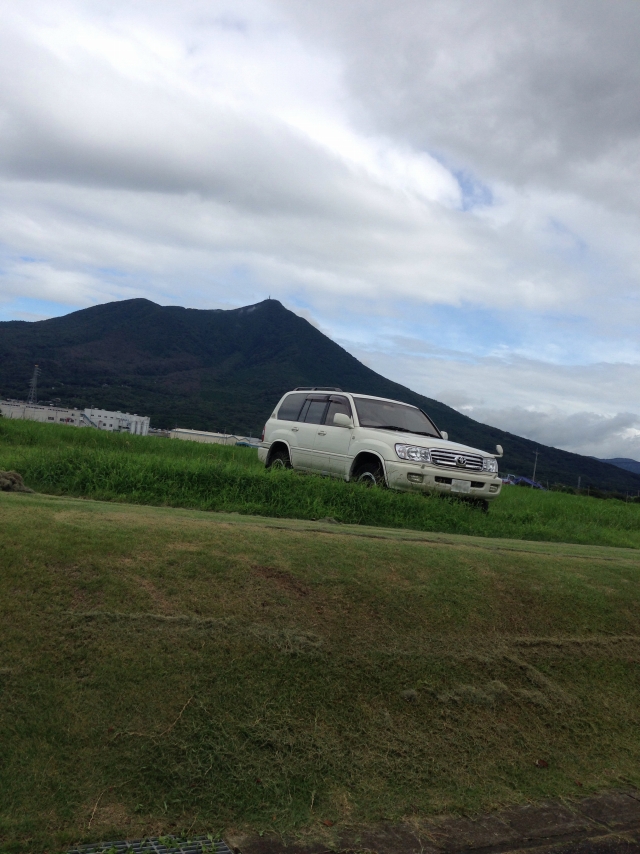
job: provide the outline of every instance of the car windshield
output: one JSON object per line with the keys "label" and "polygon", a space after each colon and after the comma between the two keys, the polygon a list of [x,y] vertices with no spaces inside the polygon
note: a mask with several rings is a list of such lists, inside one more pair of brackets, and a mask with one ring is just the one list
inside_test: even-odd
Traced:
{"label": "car windshield", "polygon": [[422,411],[414,407],[390,401],[355,397],[354,399],[360,426],[373,428],[395,430],[440,438],[437,428]]}

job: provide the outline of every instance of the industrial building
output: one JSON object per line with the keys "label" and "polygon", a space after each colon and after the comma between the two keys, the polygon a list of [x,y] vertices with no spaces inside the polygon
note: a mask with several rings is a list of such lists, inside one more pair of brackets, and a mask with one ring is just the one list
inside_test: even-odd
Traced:
{"label": "industrial building", "polygon": [[90,408],[82,410],[66,408],[53,405],[44,405],[12,400],[0,400],[0,412],[3,418],[30,420],[46,423],[55,423],[81,427],[91,427],[112,432],[126,432],[136,435],[148,435],[150,421],[149,417],[126,413]]}
{"label": "industrial building", "polygon": [[4,418],[15,419],[32,420],[47,423],[69,424],[75,426],[90,426],[82,411],[56,406],[45,406],[37,404],[10,400],[0,400],[0,412]]}
{"label": "industrial building", "polygon": [[149,430],[150,422],[149,417],[141,416],[134,414],[124,413],[119,411],[113,412],[101,409],[87,408],[82,412],[92,423],[96,427],[100,429],[116,432],[128,432],[135,435],[147,435]]}
{"label": "industrial building", "polygon": [[170,438],[194,441],[204,443],[210,443],[228,445],[233,445],[240,444],[257,447],[259,443],[258,439],[244,437],[232,434],[210,432],[180,428],[175,428],[169,434]]}

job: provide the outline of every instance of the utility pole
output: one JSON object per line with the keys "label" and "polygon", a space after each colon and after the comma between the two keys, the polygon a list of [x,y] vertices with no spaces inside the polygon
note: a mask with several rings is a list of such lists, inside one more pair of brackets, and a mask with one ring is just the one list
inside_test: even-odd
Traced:
{"label": "utility pole", "polygon": [[532,480],[535,482],[536,471],[537,467],[537,463],[539,451],[537,450],[536,449],[535,456],[535,460],[534,464]]}
{"label": "utility pole", "polygon": [[29,387],[28,405],[33,405],[37,404],[37,379],[40,373],[39,365],[38,367],[37,363],[34,367],[34,372],[32,378],[30,382]]}
{"label": "utility pole", "polygon": [[581,476],[579,476],[578,479],[578,490],[580,490],[581,482]]}

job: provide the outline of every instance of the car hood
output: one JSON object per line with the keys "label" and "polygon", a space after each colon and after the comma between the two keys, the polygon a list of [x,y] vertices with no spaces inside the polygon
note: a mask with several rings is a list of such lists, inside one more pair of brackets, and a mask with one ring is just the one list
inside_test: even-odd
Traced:
{"label": "car hood", "polygon": [[[457,453],[471,453],[485,457],[495,457],[495,453],[491,453],[469,446],[447,440],[439,439],[416,434],[395,432],[391,435],[397,437],[394,442],[408,444],[414,444],[423,447],[446,450]],[[384,431],[386,435],[390,435],[391,431]]]}

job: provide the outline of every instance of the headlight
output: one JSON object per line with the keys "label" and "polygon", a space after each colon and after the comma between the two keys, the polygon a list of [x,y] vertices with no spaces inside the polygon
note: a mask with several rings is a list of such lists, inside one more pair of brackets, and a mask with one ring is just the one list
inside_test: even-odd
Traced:
{"label": "headlight", "polygon": [[492,457],[487,458],[483,458],[483,471],[491,473],[498,473],[498,463],[496,459]]}
{"label": "headlight", "polygon": [[431,462],[430,452],[429,449],[417,446],[402,444],[395,444],[395,450],[398,457],[403,460],[425,463]]}

